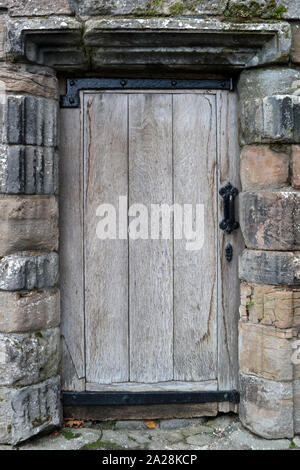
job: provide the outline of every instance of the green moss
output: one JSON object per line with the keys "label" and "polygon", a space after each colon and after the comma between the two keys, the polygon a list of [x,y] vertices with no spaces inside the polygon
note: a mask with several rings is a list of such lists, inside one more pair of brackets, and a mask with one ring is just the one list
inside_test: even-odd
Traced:
{"label": "green moss", "polygon": [[48,422],[52,419],[51,418],[49,415],[45,415],[47,416],[35,418],[31,423],[33,427],[37,427],[41,426],[47,422]]}
{"label": "green moss", "polygon": [[132,441],[137,442],[136,438],[133,437],[128,435],[128,439]]}
{"label": "green moss", "polygon": [[233,18],[256,18],[277,19],[281,19],[283,14],[286,10],[286,7],[284,5],[278,4],[276,0],[263,0],[263,2],[259,2],[254,0],[246,4],[243,2],[231,4],[228,5],[224,13],[225,16]]}
{"label": "green moss", "polygon": [[43,336],[41,332],[36,332],[35,334],[36,338],[43,338]]}
{"label": "green moss", "polygon": [[283,5],[278,6],[280,7],[275,8],[275,9],[273,13],[277,16],[281,18],[284,12],[287,10],[285,6]]}
{"label": "green moss", "polygon": [[63,429],[62,431],[61,429],[61,433],[66,439],[70,440],[71,439],[79,438],[81,435],[80,433],[76,434],[75,434],[71,431],[67,429]]}
{"label": "green moss", "polygon": [[247,301],[246,303],[246,307],[249,307],[254,305],[254,301]]}
{"label": "green moss", "polygon": [[13,54],[9,53],[7,53],[6,56],[6,58],[8,62],[13,63],[15,62],[15,58]]}
{"label": "green moss", "polygon": [[184,7],[183,2],[180,1],[173,4],[169,7],[169,13],[172,15],[179,15],[183,13],[184,9]]}
{"label": "green moss", "polygon": [[93,450],[98,449],[113,450],[121,448],[115,443],[111,442],[103,441],[100,439],[97,440],[97,441],[90,443],[86,444],[79,449],[80,450]]}
{"label": "green moss", "polygon": [[292,441],[290,445],[290,449],[295,449],[296,447],[295,443]]}

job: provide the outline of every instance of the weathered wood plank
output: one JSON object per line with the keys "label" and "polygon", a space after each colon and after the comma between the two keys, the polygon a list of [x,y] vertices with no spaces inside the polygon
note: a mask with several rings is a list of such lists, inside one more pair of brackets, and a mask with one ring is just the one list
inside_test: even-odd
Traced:
{"label": "weathered wood plank", "polygon": [[87,381],[104,383],[128,381],[129,377],[128,363],[128,240],[99,239],[96,234],[97,225],[100,220],[96,213],[99,204],[111,204],[117,209],[120,195],[127,196],[128,182],[127,123],[127,96],[120,94],[85,94],[84,106],[85,120],[85,146],[84,150],[85,160],[84,208],[85,287],[86,347],[86,371]]}
{"label": "weathered wood plank", "polygon": [[[173,247],[172,240],[131,239],[129,243],[129,275],[130,293],[129,298],[130,320],[130,380],[140,382],[154,382],[172,380],[173,376]],[[144,93],[129,96],[129,205],[136,203],[142,203],[150,209],[150,204],[172,204],[172,99],[171,95]]]}
{"label": "weathered wood plank", "polygon": [[[244,246],[243,237],[239,229],[228,235],[219,229],[218,234],[218,281],[219,285],[218,300],[218,371],[219,389],[232,389],[237,388],[238,368],[238,331],[240,286],[238,272],[238,258]],[[217,92],[217,101],[218,177],[218,190],[229,181],[241,191],[239,173],[239,158],[237,104],[237,98],[235,94],[226,92]],[[230,263],[225,259],[225,247],[229,242],[233,247],[233,257]],[[218,224],[222,220],[224,211],[223,206],[223,199],[218,194]],[[236,209],[236,220],[238,220],[238,197],[235,201]],[[225,411],[224,404],[219,405]]]}
{"label": "weathered wood plank", "polygon": [[84,366],[84,309],[83,286],[83,262],[82,245],[83,237],[82,190],[83,181],[82,172],[81,131],[81,109],[61,109],[60,162],[60,198],[60,279],[61,301],[61,329],[63,337],[68,349],[68,354],[62,354],[62,389],[67,390],[73,390],[79,380],[85,376]]}
{"label": "weathered wood plank", "polygon": [[[182,382],[178,381],[164,382],[160,382],[151,384],[151,391],[214,391],[218,389],[217,382],[215,379],[210,381],[198,382]],[[114,391],[122,391],[135,392],[149,391],[149,383],[145,383],[127,382],[129,383],[116,384],[102,385],[94,383],[86,383],[86,391],[105,391],[109,392]]]}
{"label": "weathered wood plank", "polygon": [[187,93],[173,96],[174,146],[173,150],[174,158],[174,202],[181,204],[204,204],[204,220],[200,221],[201,230],[204,229],[204,244],[202,248],[194,251],[186,251],[186,240],[175,240],[174,245],[174,380],[207,380],[216,378],[217,357],[216,352],[217,347],[216,330],[217,270],[216,215],[216,118],[215,97]]}

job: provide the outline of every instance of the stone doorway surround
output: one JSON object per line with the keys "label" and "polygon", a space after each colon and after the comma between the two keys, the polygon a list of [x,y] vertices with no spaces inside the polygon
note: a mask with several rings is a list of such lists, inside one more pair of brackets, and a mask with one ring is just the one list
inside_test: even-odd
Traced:
{"label": "stone doorway surround", "polygon": [[[24,17],[17,13],[14,5],[0,15],[0,82],[1,88],[0,207],[0,442],[14,444],[59,425],[61,421],[59,366],[60,360],[58,234],[58,114],[59,93],[57,76],[62,73],[67,74],[89,75],[126,70],[145,74],[157,66],[163,73],[223,73],[235,75],[239,97],[239,127],[241,150],[241,170],[240,221],[246,248],[240,260],[241,300],[239,328],[240,386],[241,397],[240,418],[244,425],[259,435],[269,438],[291,437],[300,431],[300,366],[293,366],[291,358],[300,327],[300,164],[300,90],[299,50],[291,48],[291,25],[285,21],[230,22],[214,18],[74,18],[66,1],[55,2],[58,16]],[[300,32],[293,26],[296,38]]]}

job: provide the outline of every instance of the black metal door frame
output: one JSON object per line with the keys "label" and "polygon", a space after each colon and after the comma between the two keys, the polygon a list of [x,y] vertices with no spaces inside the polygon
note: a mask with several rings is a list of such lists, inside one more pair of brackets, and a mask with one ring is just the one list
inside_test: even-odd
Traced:
{"label": "black metal door frame", "polygon": [[139,90],[147,89],[151,90],[158,89],[173,90],[188,89],[233,90],[233,79],[169,79],[165,78],[159,79],[111,78],[97,78],[68,78],[66,81],[66,95],[62,95],[60,98],[60,106],[63,108],[74,108],[79,107],[80,103],[79,92],[82,90]]}

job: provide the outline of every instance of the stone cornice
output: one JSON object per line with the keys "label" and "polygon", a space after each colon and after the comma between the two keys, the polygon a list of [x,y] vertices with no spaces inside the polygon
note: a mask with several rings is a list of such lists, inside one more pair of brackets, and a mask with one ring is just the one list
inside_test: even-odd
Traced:
{"label": "stone cornice", "polygon": [[120,18],[95,18],[82,22],[70,17],[60,17],[15,19],[7,18],[7,42],[6,49],[7,57],[13,61],[25,61],[51,66],[57,70],[94,70],[106,68],[123,67],[139,68],[145,66],[163,66],[175,68],[201,70],[211,68],[229,71],[270,64],[288,63],[291,44],[291,35],[290,26],[287,22],[247,23],[234,23],[211,19],[185,18],[181,19],[163,18]]}

